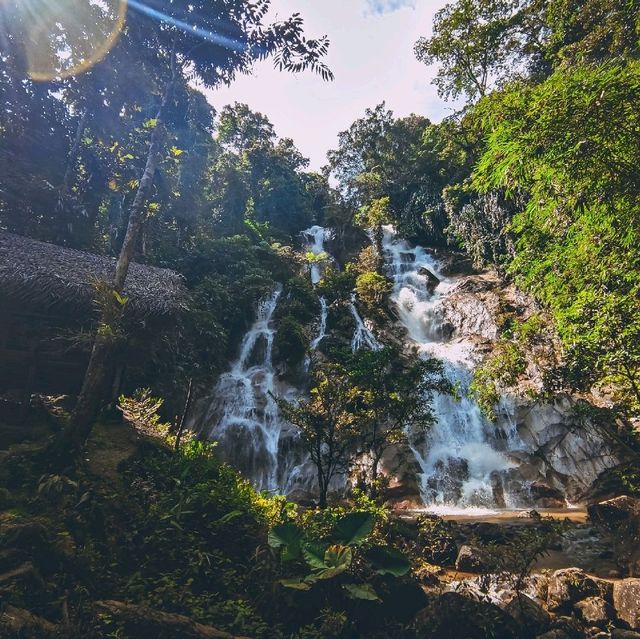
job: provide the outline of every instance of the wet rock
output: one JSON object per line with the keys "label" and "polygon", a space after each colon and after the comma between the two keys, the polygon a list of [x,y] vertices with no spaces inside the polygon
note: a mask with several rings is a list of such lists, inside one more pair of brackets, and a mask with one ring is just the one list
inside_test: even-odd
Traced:
{"label": "wet rock", "polygon": [[549,582],[547,601],[548,608],[551,612],[564,611],[569,611],[574,604],[589,597],[600,597],[610,602],[612,598],[612,584],[604,580],[589,576],[583,571],[577,568],[568,568],[553,572]]}
{"label": "wet rock", "polygon": [[599,597],[590,597],[578,602],[574,605],[574,609],[578,618],[584,623],[590,626],[605,627],[616,616],[614,608],[607,602],[603,599]]}
{"label": "wet rock", "polygon": [[423,639],[516,639],[522,637],[521,630],[516,622],[510,615],[491,603],[466,597],[456,592],[447,592],[441,595],[433,596],[428,606],[419,613],[414,622],[414,629],[418,638]]}
{"label": "wet rock", "polygon": [[460,275],[471,275],[477,272],[474,267],[472,259],[468,255],[461,253],[457,253],[449,251],[443,251],[436,249],[434,252],[438,258],[439,266],[439,271],[443,276]]}
{"label": "wet rock", "polygon": [[418,268],[418,274],[426,278],[427,284],[427,288],[430,293],[434,291],[436,287],[440,284],[440,280],[432,271],[425,267]]}
{"label": "wet rock", "polygon": [[541,480],[533,482],[530,486],[530,491],[531,497],[535,502],[538,507],[545,508],[563,508],[566,502],[562,491],[553,487],[546,482]]}
{"label": "wet rock", "polygon": [[628,578],[613,584],[613,605],[618,617],[629,625],[632,629],[636,630],[640,629],[640,578]]}
{"label": "wet rock", "polygon": [[616,628],[611,631],[611,639],[640,639],[640,632],[637,632],[625,629]]}
{"label": "wet rock", "polygon": [[456,570],[463,572],[484,572],[491,570],[491,563],[489,558],[482,548],[476,546],[464,545],[460,548],[455,564]]}
{"label": "wet rock", "polygon": [[546,631],[550,626],[551,619],[549,613],[542,608],[538,603],[526,595],[520,593],[520,596],[515,596],[507,605],[504,609],[526,632],[528,636],[539,634]]}

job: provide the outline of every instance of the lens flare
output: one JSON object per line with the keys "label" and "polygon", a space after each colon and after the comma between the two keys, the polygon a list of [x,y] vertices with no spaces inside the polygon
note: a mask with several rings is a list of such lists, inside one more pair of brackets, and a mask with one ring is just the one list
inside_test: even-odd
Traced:
{"label": "lens flare", "polygon": [[23,0],[21,7],[25,36],[24,44],[29,75],[33,80],[46,81],[64,78],[80,74],[90,69],[104,58],[117,41],[125,24],[127,9],[127,0]]}

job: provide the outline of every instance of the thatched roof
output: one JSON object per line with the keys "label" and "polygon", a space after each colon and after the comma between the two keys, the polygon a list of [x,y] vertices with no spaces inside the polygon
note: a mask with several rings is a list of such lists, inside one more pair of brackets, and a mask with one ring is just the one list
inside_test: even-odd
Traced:
{"label": "thatched roof", "polygon": [[[95,294],[94,284],[96,280],[112,280],[116,259],[63,247],[0,231],[0,294],[42,310],[86,309],[92,305]],[[126,282],[124,293],[129,299],[128,307],[132,312],[153,315],[175,314],[186,306],[186,290],[182,277],[177,273],[171,270],[131,263]]]}

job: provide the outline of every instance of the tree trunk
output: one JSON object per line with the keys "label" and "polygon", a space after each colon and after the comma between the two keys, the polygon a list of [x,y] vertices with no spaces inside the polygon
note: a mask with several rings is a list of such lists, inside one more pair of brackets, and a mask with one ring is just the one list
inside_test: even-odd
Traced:
{"label": "tree trunk", "polygon": [[318,482],[319,494],[318,505],[320,509],[324,510],[327,506],[328,481],[326,479],[322,471],[320,466],[318,464],[317,468],[318,474]]}
{"label": "tree trunk", "polygon": [[[100,402],[107,372],[107,362],[113,346],[113,339],[108,331],[101,331],[100,327],[109,325],[109,316],[108,311],[103,311],[80,394],[70,419],[61,436],[59,444],[61,454],[77,454],[84,444],[92,429],[93,421]],[[176,77],[176,67],[175,56],[171,55],[172,76],[165,89],[164,95],[156,116],[156,121],[152,132],[144,171],[131,207],[125,237],[116,264],[112,286],[113,292],[122,293],[125,283],[130,263],[134,255],[136,243],[145,220],[145,204],[153,183],[159,161],[164,135],[164,121],[166,110],[172,95]]]}
{"label": "tree trunk", "polygon": [[192,394],[192,388],[193,378],[190,378],[189,380],[187,392],[184,407],[178,424],[174,449],[177,451],[179,450],[182,436],[184,431],[184,427],[187,414],[190,406]]}
{"label": "tree trunk", "polygon": [[197,622],[191,618],[180,614],[170,613],[144,606],[121,601],[109,600],[93,602],[93,608],[100,616],[105,614],[124,626],[128,634],[139,637],[169,636],[175,639],[246,639]]}
{"label": "tree trunk", "polygon": [[69,152],[64,176],[60,191],[59,207],[62,208],[64,205],[64,200],[71,190],[71,183],[78,157],[83,134],[86,127],[86,122],[88,118],[88,107],[85,107],[79,120],[74,138]]}
{"label": "tree trunk", "polygon": [[380,461],[382,457],[382,453],[374,453],[373,459],[371,467],[370,476],[369,497],[372,499],[376,499],[378,496],[378,485],[379,467]]}

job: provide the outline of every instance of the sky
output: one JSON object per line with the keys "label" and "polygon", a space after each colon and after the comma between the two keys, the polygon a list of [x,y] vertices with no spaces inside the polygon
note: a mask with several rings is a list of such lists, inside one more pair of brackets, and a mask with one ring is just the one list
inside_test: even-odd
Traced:
{"label": "sky", "polygon": [[273,0],[270,18],[285,18],[295,12],[301,13],[305,22],[305,33],[309,38],[327,34],[331,43],[326,61],[335,75],[334,82],[326,82],[309,71],[299,74],[276,71],[271,60],[257,63],[251,76],[239,76],[231,86],[205,92],[209,100],[217,109],[236,101],[247,103],[249,107],[266,115],[274,125],[279,136],[292,138],[302,153],[311,160],[310,168],[316,170],[325,164],[327,150],[337,147],[337,133],[345,129],[367,109],[383,101],[400,117],[416,112],[436,122],[453,111],[453,106],[440,99],[431,81],[436,72],[435,68],[426,66],[415,59],[413,47],[418,37],[430,35],[433,15],[447,0]]}

